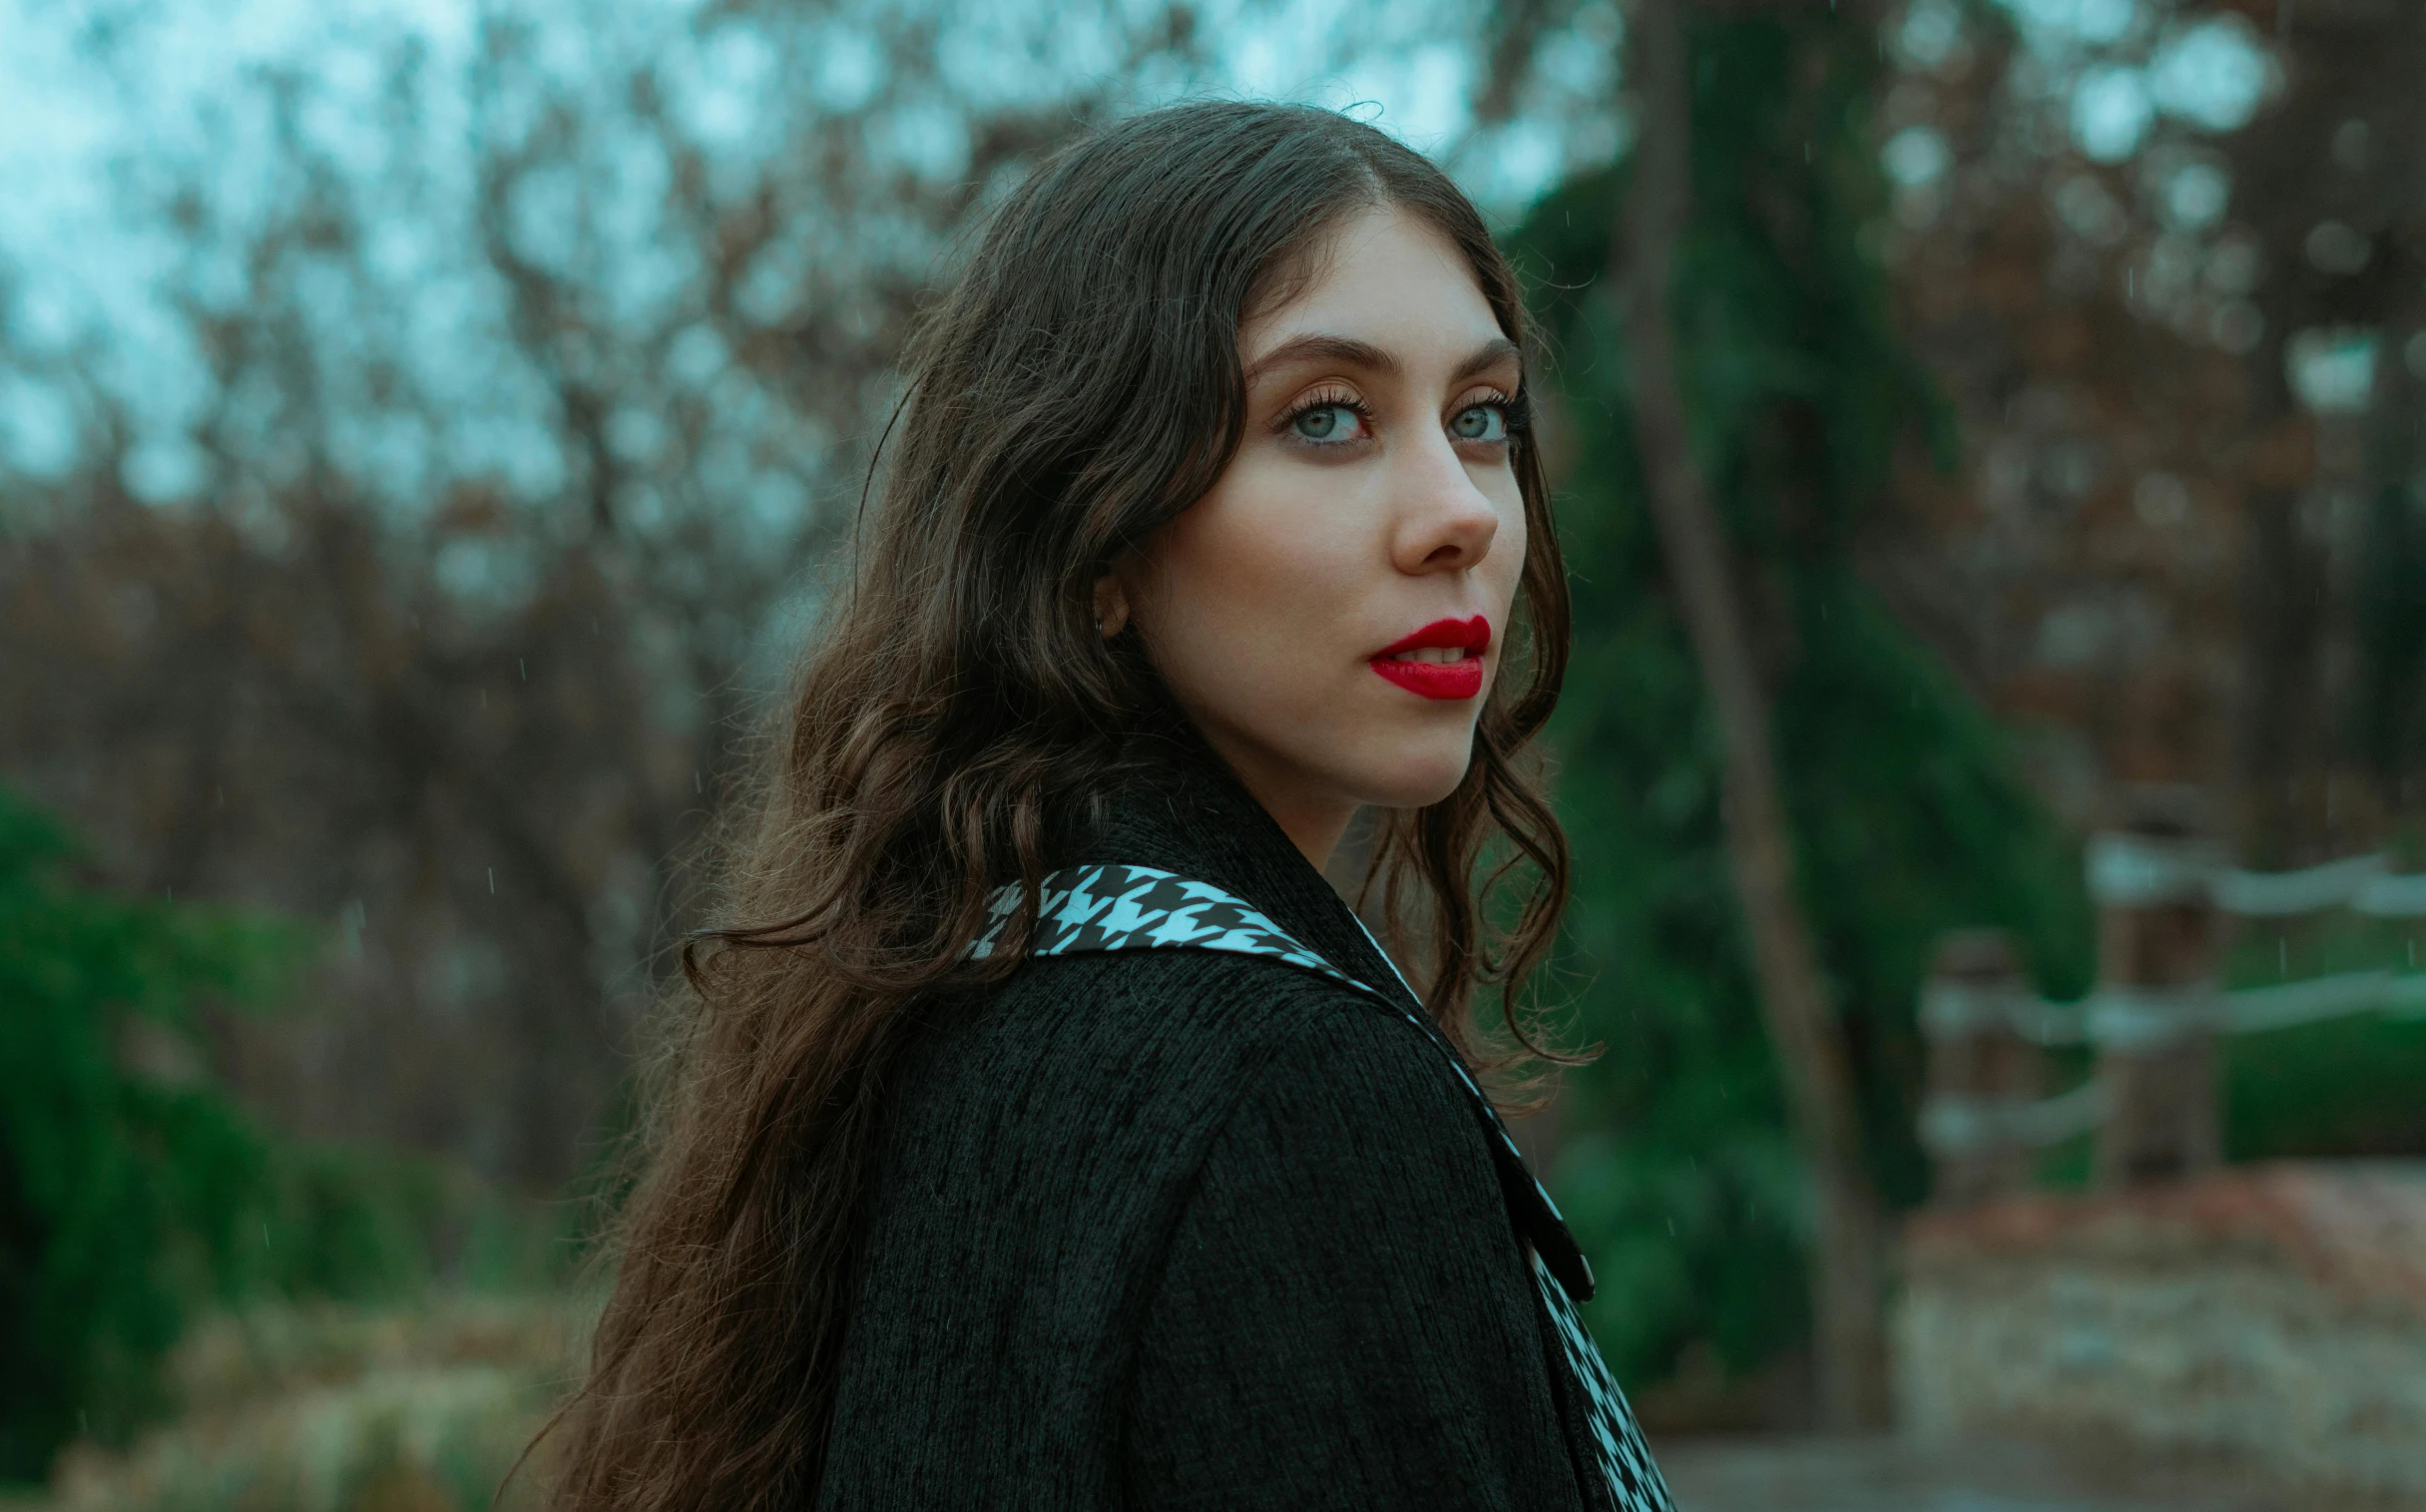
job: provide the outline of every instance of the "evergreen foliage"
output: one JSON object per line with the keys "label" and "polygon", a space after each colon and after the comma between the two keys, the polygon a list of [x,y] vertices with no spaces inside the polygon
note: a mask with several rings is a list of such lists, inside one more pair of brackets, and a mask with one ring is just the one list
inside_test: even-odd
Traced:
{"label": "evergreen foliage", "polygon": [[569,1211],[542,1211],[500,1196],[443,1163],[413,1154],[303,1144],[268,1133],[212,1080],[199,1014],[208,1005],[257,1010],[282,995],[311,940],[291,923],[206,907],[125,899],[79,882],[75,841],[54,821],[0,785],[0,1483],[39,1478],[71,1436],[123,1444],[136,1428],[180,1407],[162,1365],[191,1322],[208,1309],[277,1298],[383,1302],[420,1295],[438,1275],[478,1288],[554,1286],[570,1261]]}
{"label": "evergreen foliage", "polygon": [[[1944,929],[1985,923],[2018,931],[2046,989],[2071,993],[2087,985],[2091,923],[2074,850],[2022,781],[2001,731],[1854,571],[1853,544],[1883,504],[1897,454],[1918,441],[1946,460],[1956,441],[1924,372],[1898,338],[1888,286],[1867,232],[1886,204],[1868,112],[1882,69],[1868,28],[1816,8],[1691,19],[1695,205],[1672,296],[1695,446],[1731,541],[1775,697],[1775,727],[1808,912],[1854,1049],[1874,1172],[1890,1204],[1916,1204],[1927,1182],[1912,1123],[1922,1064],[1914,1008],[1931,944]],[[1557,349],[1569,453],[1560,516],[1576,591],[1576,654],[1553,740],[1580,882],[1561,964],[1605,1057],[1575,1078],[1565,1115],[1572,1141],[1553,1178],[1603,1280],[1593,1324],[1624,1379],[1660,1379],[1697,1339],[1739,1373],[1796,1344],[1807,1330],[1804,1189],[1755,995],[1720,831],[1718,750],[1697,664],[1669,597],[1629,416],[1621,333],[1603,278],[1627,178],[1623,165],[1564,185],[1511,236]]]}
{"label": "evergreen foliage", "polygon": [[271,1172],[268,1144],[234,1105],[204,1080],[194,1012],[205,998],[257,1002],[272,989],[288,948],[275,929],[203,908],[117,899],[76,885],[66,873],[75,851],[65,834],[43,815],[0,788],[0,1479],[40,1475],[57,1445],[82,1428],[110,1437],[159,1405],[153,1374],[196,1300],[228,1291],[263,1267],[244,1248],[263,1222]]}
{"label": "evergreen foliage", "polygon": [[211,1080],[198,1012],[207,1004],[257,1008],[278,996],[306,941],[291,925],[211,908],[129,900],[77,883],[75,843],[55,822],[0,786],[0,1482],[41,1477],[58,1447],[73,1435],[113,1443],[174,1406],[160,1365],[200,1310],[261,1294],[370,1300],[408,1294],[430,1279],[433,1243],[443,1229],[466,1227],[465,1261],[519,1280],[550,1268],[531,1254],[538,1231],[527,1218],[466,1196],[436,1163],[403,1155],[300,1145],[271,1137]]}

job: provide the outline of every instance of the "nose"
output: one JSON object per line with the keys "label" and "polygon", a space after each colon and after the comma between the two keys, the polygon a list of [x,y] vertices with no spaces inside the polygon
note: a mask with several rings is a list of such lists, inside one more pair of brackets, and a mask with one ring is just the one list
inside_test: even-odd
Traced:
{"label": "nose", "polygon": [[1401,453],[1404,474],[1392,491],[1399,502],[1392,543],[1392,559],[1400,571],[1413,575],[1472,569],[1487,557],[1500,525],[1498,508],[1476,484],[1445,434],[1434,433],[1425,443]]}

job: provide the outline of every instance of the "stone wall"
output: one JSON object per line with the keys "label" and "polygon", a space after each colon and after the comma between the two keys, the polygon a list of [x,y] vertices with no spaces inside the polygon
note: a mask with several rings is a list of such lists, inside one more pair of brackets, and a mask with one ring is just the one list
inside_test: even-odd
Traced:
{"label": "stone wall", "polygon": [[1898,1389],[1905,1424],[1922,1435],[2017,1434],[2117,1442],[2139,1449],[2226,1458],[2290,1487],[2390,1506],[2426,1508],[2426,1163],[2242,1167],[2176,1187],[2105,1197],[2034,1196],[1921,1217],[1909,1231],[1896,1340]]}

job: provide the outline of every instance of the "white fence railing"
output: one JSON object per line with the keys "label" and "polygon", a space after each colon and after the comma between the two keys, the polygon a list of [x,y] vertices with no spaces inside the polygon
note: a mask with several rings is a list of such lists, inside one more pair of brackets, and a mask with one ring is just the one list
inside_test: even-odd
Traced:
{"label": "white fence railing", "polygon": [[2217,849],[2204,841],[2157,838],[2123,832],[2093,836],[2085,858],[2090,894],[2102,903],[2119,906],[2144,906],[2204,897],[2225,913],[2254,917],[2285,917],[2345,906],[2359,913],[2385,917],[2426,917],[2426,873],[2395,873],[2384,853],[2361,854],[2294,871],[2270,872],[2240,870],[2227,865]]}
{"label": "white fence railing", "polygon": [[[2182,1148],[2154,1165],[2197,1165],[2217,1143],[2212,1041],[2218,1036],[2266,1032],[2359,1015],[2426,1019],[2426,970],[2369,969],[2227,991],[2213,979],[2221,918],[2282,919],[2340,908],[2383,919],[2426,919],[2426,873],[2396,873],[2385,854],[2358,855],[2295,871],[2257,872],[2230,867],[2216,847],[2200,840],[2136,833],[2094,836],[2086,852],[2087,883],[2102,915],[2102,959],[2129,979],[2102,982],[2079,1002],[2054,1002],[2032,992],[2010,960],[1942,969],[1923,989],[1919,1022],[1932,1047],[1931,1089],[1919,1119],[1919,1137],[1939,1164],[1941,1190],[1973,1197],[2027,1180],[2022,1154],[2094,1133],[2118,1145],[2154,1143]],[[2039,1096],[2040,1063],[1999,1046],[2091,1046],[2100,1058],[2091,1080],[2051,1097]],[[2150,1165],[2126,1150],[2101,1151],[2101,1166],[2126,1173]]]}
{"label": "white fence railing", "polygon": [[1936,1035],[1968,1033],[1999,1026],[2043,1047],[2153,1043],[2194,1028],[2229,1034],[2270,1031],[2370,1012],[2396,1018],[2426,1018],[2426,972],[2363,970],[2260,987],[2221,990],[2211,984],[2170,988],[2104,988],[2074,1002],[2053,1001],[2017,991],[1953,981],[1935,981],[1925,986],[1920,1012],[1924,1031]]}

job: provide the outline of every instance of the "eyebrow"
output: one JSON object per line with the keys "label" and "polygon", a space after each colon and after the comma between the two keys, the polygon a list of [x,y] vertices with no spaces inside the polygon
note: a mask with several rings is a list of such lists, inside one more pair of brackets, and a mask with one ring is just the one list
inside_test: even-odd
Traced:
{"label": "eyebrow", "polygon": [[[1308,333],[1281,343],[1249,366],[1243,376],[1249,385],[1270,369],[1303,361],[1327,361],[1396,376],[1402,366],[1391,353],[1366,341],[1332,334]],[[1522,357],[1519,345],[1503,336],[1486,342],[1460,362],[1451,375],[1451,382],[1462,382],[1512,357]]]}

